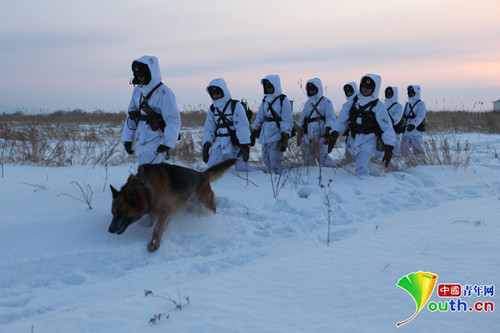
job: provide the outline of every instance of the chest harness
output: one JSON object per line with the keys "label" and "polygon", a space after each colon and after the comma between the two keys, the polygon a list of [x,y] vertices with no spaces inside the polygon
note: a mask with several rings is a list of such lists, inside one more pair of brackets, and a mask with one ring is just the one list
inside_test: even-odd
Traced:
{"label": "chest harness", "polygon": [[[325,116],[321,115],[321,114],[318,109],[319,104],[320,104],[324,97],[323,95],[316,104],[309,103],[312,105],[312,109],[308,117],[305,118],[303,126],[302,126],[304,134],[308,134],[308,124],[312,122],[317,122],[321,121],[325,122],[326,118]],[[314,113],[316,113],[316,116],[314,116]]]}
{"label": "chest harness", "polygon": [[[161,114],[154,111],[149,105],[149,100],[154,92],[164,83],[161,82],[153,88],[145,97],[141,93],[139,109],[138,111],[129,111],[128,113],[130,119],[137,122],[142,121],[146,121],[147,124],[150,125],[151,129],[155,131],[159,129],[163,131],[166,126],[166,124]],[[141,110],[145,112],[145,114],[141,114]]]}
{"label": "chest harness", "polygon": [[[234,127],[233,117],[235,108],[238,101],[236,100],[230,99],[224,107],[222,111],[220,110],[212,104],[210,107],[211,111],[216,119],[216,123],[215,136],[218,137],[224,137],[229,136],[233,145],[240,145],[236,135],[236,131]],[[231,104],[231,113],[227,114],[226,111],[228,108]],[[220,131],[220,129],[226,129],[225,133]]]}
{"label": "chest harness", "polygon": [[[415,119],[416,117],[416,115],[414,111],[414,107],[422,100],[418,100],[413,106],[408,102],[405,104],[405,108],[403,118],[406,119]],[[422,132],[427,130],[426,129],[427,123],[427,119],[424,117],[423,121],[416,127],[417,130]],[[407,108],[408,106],[410,110],[409,111],[407,115]]]}
{"label": "chest harness", "polygon": [[[272,117],[265,117],[265,121],[268,122],[275,122],[279,130],[280,128],[280,123],[282,120],[281,115],[280,117],[274,109],[273,106],[276,100],[280,99],[280,103],[281,111],[283,106],[283,101],[286,97],[286,95],[282,94],[273,99],[272,103],[268,103],[268,108],[267,110],[271,113]],[[265,97],[263,101],[264,103],[265,99]]]}
{"label": "chest harness", "polygon": [[[408,102],[405,104],[405,108],[403,117],[406,119],[412,119],[416,118],[416,115],[414,111],[414,107],[422,100],[418,100],[413,106]],[[408,115],[406,111],[409,106],[409,110]]]}
{"label": "chest harness", "polygon": [[[365,134],[374,133],[379,135],[383,132],[380,127],[376,119],[375,112],[373,112],[373,109],[377,104],[379,100],[378,99],[374,100],[359,108],[356,107],[356,103],[358,99],[357,95],[353,100],[353,103],[349,112],[349,128],[352,138],[355,138],[356,134]],[[356,123],[358,118],[362,118],[361,124]]]}

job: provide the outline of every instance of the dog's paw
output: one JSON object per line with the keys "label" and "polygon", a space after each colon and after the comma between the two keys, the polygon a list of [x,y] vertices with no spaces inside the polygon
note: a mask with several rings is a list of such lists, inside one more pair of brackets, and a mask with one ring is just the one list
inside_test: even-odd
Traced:
{"label": "dog's paw", "polygon": [[149,243],[147,248],[149,252],[153,252],[157,250],[159,248],[160,244],[161,243],[154,238],[153,238],[150,243]]}

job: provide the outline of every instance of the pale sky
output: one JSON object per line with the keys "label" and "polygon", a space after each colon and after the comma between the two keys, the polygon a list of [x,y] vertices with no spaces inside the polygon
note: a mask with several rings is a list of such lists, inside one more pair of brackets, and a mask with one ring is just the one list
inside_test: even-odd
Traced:
{"label": "pale sky", "polygon": [[102,108],[107,111],[124,110],[128,107],[133,87],[130,83],[132,61],[144,55],[155,55],[159,58],[164,83],[174,91],[180,110],[191,109],[201,104],[208,107],[211,102],[205,88],[213,78],[224,77],[234,99],[246,98],[256,108],[263,97],[260,79],[269,74],[280,74],[283,92],[300,105],[307,100],[298,83],[318,76],[326,88],[326,96],[332,99],[337,112],[345,100],[342,91],[343,84],[352,81],[358,82],[364,74],[373,73],[382,76],[382,93],[387,85],[398,86],[400,103],[406,101],[406,86],[418,83],[422,88],[422,99],[430,109],[492,109],[492,101],[500,99],[500,0],[420,0],[416,1],[388,0],[373,1],[295,0],[145,0],[83,0],[0,0],[0,59],[1,63],[0,106],[29,107],[52,110],[80,108],[89,111]]}

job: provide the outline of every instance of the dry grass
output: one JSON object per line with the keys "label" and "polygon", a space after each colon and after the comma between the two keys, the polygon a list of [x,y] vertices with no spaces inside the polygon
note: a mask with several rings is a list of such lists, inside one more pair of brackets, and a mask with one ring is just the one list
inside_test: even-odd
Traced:
{"label": "dry grass", "polygon": [[456,133],[473,132],[495,134],[500,132],[500,112],[477,112],[455,111],[445,111],[443,112],[427,112],[426,116],[428,121],[428,130],[431,131]]}
{"label": "dry grass", "polygon": [[473,155],[470,145],[468,141],[462,142],[454,137],[441,134],[440,135],[430,134],[424,141],[424,153],[410,154],[403,158],[403,164],[405,168],[407,168],[422,165],[444,165],[456,168],[460,167],[467,168]]}
{"label": "dry grass", "polygon": [[[126,113],[86,112],[79,110],[60,111],[50,114],[27,115],[20,113],[0,115],[0,163],[34,164],[48,166],[61,166],[77,164],[88,165],[115,165],[135,161],[135,157],[127,156],[120,142],[120,138],[124,121],[126,117]],[[500,133],[500,112],[471,112],[448,111],[444,112],[427,112],[429,126],[425,136],[426,153],[421,156],[408,157],[405,162],[406,166],[427,164],[468,165],[471,154],[468,144],[454,140],[450,133],[476,132],[485,133]],[[171,155],[172,160],[181,162],[191,166],[200,165],[201,149],[201,135],[206,116],[206,111],[193,110],[181,113],[182,125],[181,140]],[[295,145],[295,138],[290,141],[290,146],[285,156],[284,164],[291,169],[305,164],[302,150]],[[298,119],[298,113],[293,116]],[[258,163],[263,161],[252,161]]]}
{"label": "dry grass", "polygon": [[185,112],[181,113],[181,119],[182,127],[185,128],[199,127],[203,127],[205,122],[206,116],[206,111],[192,111],[190,112]]}
{"label": "dry grass", "polygon": [[125,117],[125,113],[106,113],[102,112],[86,113],[78,111],[68,112],[61,112],[45,115],[28,115],[18,114],[0,115],[0,148],[2,148],[2,163],[32,164],[50,166],[61,166],[77,164],[119,165],[130,159],[122,152],[120,140],[121,130]]}

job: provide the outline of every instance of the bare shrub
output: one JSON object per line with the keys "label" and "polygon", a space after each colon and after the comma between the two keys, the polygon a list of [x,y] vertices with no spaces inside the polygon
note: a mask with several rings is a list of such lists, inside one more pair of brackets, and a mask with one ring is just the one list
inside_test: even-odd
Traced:
{"label": "bare shrub", "polygon": [[77,182],[72,180],[71,184],[73,184],[77,186],[80,190],[80,192],[81,198],[65,193],[58,195],[60,196],[62,195],[70,197],[78,201],[82,202],[86,204],[91,211],[93,208],[91,205],[92,198],[93,196],[93,192],[90,185],[86,184],[85,183],[83,187]]}
{"label": "bare shrub", "polygon": [[206,119],[206,111],[201,111],[197,110],[199,111],[195,111],[185,112],[181,113],[181,122],[183,127],[188,127],[186,128],[195,127],[203,127]]}
{"label": "bare shrub", "polygon": [[458,139],[452,137],[451,139],[446,136],[431,135],[426,137],[423,144],[424,148],[424,152],[405,155],[403,163],[407,167],[412,167],[420,165],[446,165],[456,168],[460,167],[467,168],[472,157],[472,150],[468,141],[462,142]]}
{"label": "bare shrub", "polygon": [[169,152],[170,158],[172,161],[179,160],[185,163],[190,167],[192,167],[199,163],[201,155],[202,154],[200,148],[197,148],[202,146],[202,138],[198,135],[197,135],[187,131],[181,134],[181,139],[176,145],[175,149]]}
{"label": "bare shrub", "polygon": [[[333,183],[333,179],[329,179],[326,186],[324,185],[319,185],[323,192],[324,197],[324,201],[323,202],[325,206],[326,219],[327,225],[327,247],[329,247],[330,243],[331,226],[336,224],[332,221],[332,210],[330,198],[329,196],[331,192],[331,184]],[[312,231],[317,225],[321,223],[321,221],[316,223],[311,227],[310,231]]]}
{"label": "bare shrub", "polygon": [[190,300],[189,297],[184,298],[185,302],[183,303],[181,299],[180,293],[178,290],[178,299],[177,301],[173,299],[167,294],[166,296],[158,295],[154,294],[151,290],[144,290],[145,297],[154,297],[161,298],[173,304],[175,307],[169,310],[164,312],[160,312],[154,315],[149,321],[149,323],[154,324],[163,318],[168,319],[170,318],[170,314],[174,311],[180,311],[186,306],[190,304]]}

